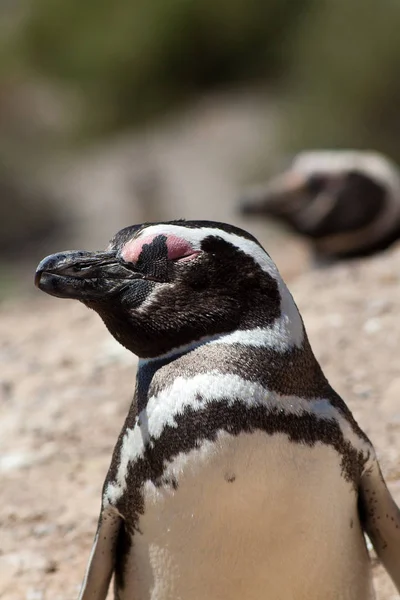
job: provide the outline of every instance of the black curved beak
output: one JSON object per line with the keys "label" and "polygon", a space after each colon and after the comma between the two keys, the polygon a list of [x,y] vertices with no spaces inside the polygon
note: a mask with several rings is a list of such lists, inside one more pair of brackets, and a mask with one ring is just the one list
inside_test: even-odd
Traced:
{"label": "black curved beak", "polygon": [[101,299],[119,292],[133,279],[143,278],[141,274],[134,271],[120,260],[114,252],[65,251],[48,256],[41,261],[36,270],[35,277],[35,285],[41,290],[53,296],[61,298],[69,298],[87,301]]}

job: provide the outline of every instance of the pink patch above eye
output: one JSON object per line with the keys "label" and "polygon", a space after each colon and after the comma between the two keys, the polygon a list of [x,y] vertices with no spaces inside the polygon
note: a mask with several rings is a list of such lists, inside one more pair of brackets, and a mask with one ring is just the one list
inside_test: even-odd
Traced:
{"label": "pink patch above eye", "polygon": [[199,252],[193,249],[193,247],[185,239],[172,235],[167,236],[168,260],[189,260],[195,257]]}
{"label": "pink patch above eye", "polygon": [[[187,240],[173,235],[168,235],[166,241],[168,252],[168,260],[180,260],[185,261],[190,260],[199,254],[199,252],[193,248]],[[144,246],[149,244],[158,236],[162,233],[150,235],[145,237],[132,240],[125,245],[121,253],[123,259],[128,262],[136,262],[139,258]]]}
{"label": "pink patch above eye", "polygon": [[126,243],[121,253],[122,258],[127,262],[131,262],[135,263],[138,259],[140,255],[145,244],[150,244],[152,240],[156,237],[156,235],[152,235],[144,238],[140,238],[132,240]]}

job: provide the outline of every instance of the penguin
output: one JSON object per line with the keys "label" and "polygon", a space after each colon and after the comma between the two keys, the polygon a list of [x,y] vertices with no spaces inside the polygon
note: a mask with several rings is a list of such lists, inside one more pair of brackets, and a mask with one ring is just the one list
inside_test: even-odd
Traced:
{"label": "penguin", "polygon": [[339,395],[332,389],[312,352],[300,313],[273,260],[253,236],[235,226],[209,221],[174,221],[127,227],[115,234],[105,252],[67,251],[46,257],[37,268],[35,281],[40,290],[60,298],[75,298],[97,312],[114,338],[139,358],[134,398],[116,444],[104,484],[98,525],[79,600],[105,600],[113,576],[115,600],[265,600],[365,600],[374,598],[370,560],[363,533],[367,532],[383,565],[400,591],[400,513],[383,479],[374,448]]}
{"label": "penguin", "polygon": [[289,169],[262,185],[257,186],[245,193],[239,207],[242,214],[252,216],[259,215],[278,220],[309,240],[317,264],[327,264],[342,260],[367,256],[386,249],[400,238],[400,177],[398,169],[387,157],[374,152],[338,150],[334,151],[306,151],[296,155]]}

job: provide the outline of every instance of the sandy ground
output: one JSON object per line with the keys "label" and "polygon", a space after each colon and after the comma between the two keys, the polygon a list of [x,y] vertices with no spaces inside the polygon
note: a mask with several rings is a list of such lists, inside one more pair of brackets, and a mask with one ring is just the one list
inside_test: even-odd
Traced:
{"label": "sandy ground", "polygon": [[[96,526],[102,484],[116,439],[128,408],[134,387],[136,359],[113,341],[98,317],[78,303],[53,299],[36,292],[29,297],[10,300],[0,305],[0,479],[0,598],[7,600],[71,600],[77,597]],[[359,422],[375,444],[385,477],[396,500],[400,504],[400,369],[398,355],[400,340],[400,248],[370,260],[304,274],[292,279],[290,287],[302,313],[313,347],[331,382],[349,404]],[[377,600],[393,600],[399,597],[380,566],[374,566]],[[290,257],[282,255],[283,271],[292,276]]]}

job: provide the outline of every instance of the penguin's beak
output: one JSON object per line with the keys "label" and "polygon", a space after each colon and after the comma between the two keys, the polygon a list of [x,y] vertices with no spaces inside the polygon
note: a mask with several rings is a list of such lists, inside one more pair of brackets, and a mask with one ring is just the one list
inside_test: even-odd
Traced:
{"label": "penguin's beak", "polygon": [[104,298],[119,292],[134,279],[141,279],[143,275],[134,271],[120,260],[114,252],[65,251],[48,256],[41,261],[36,270],[35,279],[35,285],[41,290],[53,296],[61,298],[69,298],[87,301]]}
{"label": "penguin's beak", "polygon": [[296,211],[301,209],[307,199],[306,193],[307,189],[307,179],[302,175],[293,171],[289,171],[274,178],[268,182],[249,189],[242,198],[239,205],[240,212],[244,215],[268,215],[276,217],[283,217]]}

